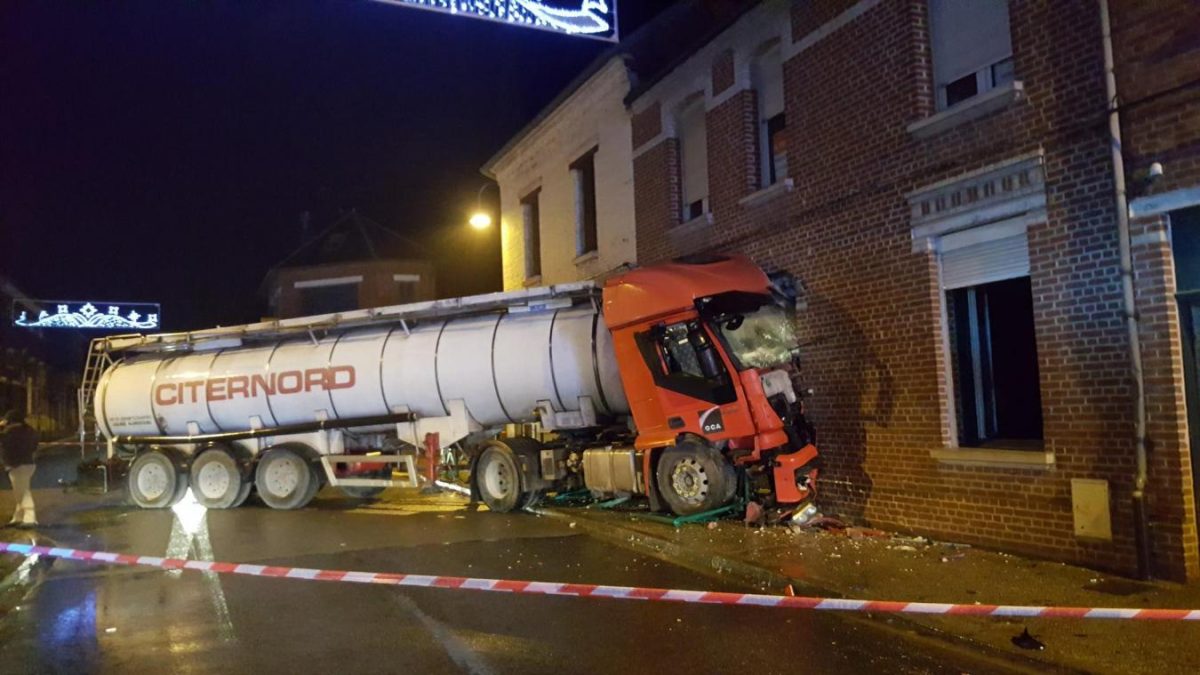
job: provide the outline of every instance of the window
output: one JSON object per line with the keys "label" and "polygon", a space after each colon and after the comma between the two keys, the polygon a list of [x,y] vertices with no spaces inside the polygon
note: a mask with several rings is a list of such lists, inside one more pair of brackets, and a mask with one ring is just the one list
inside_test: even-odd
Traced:
{"label": "window", "polygon": [[943,109],[1010,82],[1014,79],[1008,8],[1008,0],[929,0],[930,27],[934,74],[938,108]]}
{"label": "window", "polygon": [[575,187],[576,227],[576,253],[580,256],[597,250],[597,212],[594,157],[598,149],[594,148],[570,165]]}
{"label": "window", "polygon": [[753,67],[752,78],[757,97],[759,124],[760,187],[767,187],[787,177],[787,152],[784,132],[786,128],[783,89],[783,73],[780,47],[776,44],[757,58]]}
{"label": "window", "polygon": [[657,386],[709,403],[724,404],[736,401],[737,395],[730,376],[711,339],[699,322],[694,320],[665,326],[661,324],[649,330],[635,335],[635,340]]}
{"label": "window", "polygon": [[695,100],[685,106],[678,115],[678,125],[682,198],[681,216],[684,223],[705,215],[708,210],[707,146],[705,113],[703,96],[698,96]]}
{"label": "window", "polygon": [[525,279],[529,279],[541,276],[539,199],[540,189],[537,189],[521,199],[521,203],[524,240]]}
{"label": "window", "polygon": [[417,295],[418,285],[421,278],[419,274],[393,274],[393,280],[396,284],[394,299],[395,304],[402,304],[411,303],[417,301]]}
{"label": "window", "polygon": [[333,313],[358,309],[358,299],[359,283],[342,283],[340,284],[299,287],[301,310],[302,315],[315,315]]}
{"label": "window", "polygon": [[991,446],[1040,449],[1042,436],[1042,414],[1030,277],[1025,276],[947,290],[947,313],[951,352],[951,365],[955,390],[955,405],[960,447]]}

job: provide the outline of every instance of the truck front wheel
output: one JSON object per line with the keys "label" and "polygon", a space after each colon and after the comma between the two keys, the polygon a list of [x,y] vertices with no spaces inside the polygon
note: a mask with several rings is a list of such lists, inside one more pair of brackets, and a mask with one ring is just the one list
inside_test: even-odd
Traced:
{"label": "truck front wheel", "polygon": [[685,441],[663,451],[656,472],[657,484],[660,492],[672,511],[678,515],[689,515],[714,510],[728,503],[736,491],[736,475],[732,467],[716,449],[706,444],[694,441]]}

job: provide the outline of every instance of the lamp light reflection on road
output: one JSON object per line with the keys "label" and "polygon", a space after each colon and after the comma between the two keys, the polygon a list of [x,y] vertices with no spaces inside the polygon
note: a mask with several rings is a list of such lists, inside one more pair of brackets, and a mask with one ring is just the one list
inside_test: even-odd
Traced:
{"label": "lamp light reflection on road", "polygon": [[[169,542],[165,557],[206,561],[214,561],[214,554],[207,525],[207,509],[197,501],[189,487],[183,499],[170,508],[174,516]],[[236,641],[236,636],[219,575],[210,571],[201,571],[201,575],[209,592],[217,619],[218,633],[222,640],[227,642]],[[183,570],[170,570],[166,574],[177,577],[182,574]]]}

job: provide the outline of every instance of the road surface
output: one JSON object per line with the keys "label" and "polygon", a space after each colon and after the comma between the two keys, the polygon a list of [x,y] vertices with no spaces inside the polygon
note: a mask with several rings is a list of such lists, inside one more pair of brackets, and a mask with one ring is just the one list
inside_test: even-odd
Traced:
{"label": "road surface", "polygon": [[[900,632],[836,615],[745,607],[723,607],[405,588],[179,572],[43,560],[9,577],[9,611],[0,618],[0,673],[273,673],[277,672],[416,673],[677,673],[986,672],[969,654],[910,642]],[[678,567],[591,539],[564,523],[526,514],[474,513],[452,498],[364,506],[327,489],[310,509],[285,513],[253,505],[230,511],[139,511],[120,505],[115,498],[41,491],[42,521],[56,523],[31,537],[39,542],[107,551],[292,566],[737,591]],[[5,529],[0,538],[21,541],[31,536]],[[10,492],[2,492],[0,506],[11,504]]]}

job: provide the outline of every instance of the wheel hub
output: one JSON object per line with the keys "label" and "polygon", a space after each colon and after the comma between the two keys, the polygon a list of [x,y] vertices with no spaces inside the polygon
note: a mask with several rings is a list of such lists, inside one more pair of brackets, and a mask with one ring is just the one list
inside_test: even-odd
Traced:
{"label": "wheel hub", "polygon": [[153,501],[158,499],[164,495],[168,488],[169,478],[165,468],[158,464],[145,464],[137,474],[137,488],[147,500]]}
{"label": "wheel hub", "polygon": [[489,494],[497,498],[503,498],[509,495],[513,487],[512,477],[506,465],[502,462],[494,459],[489,462],[484,471],[484,481],[485,487]]}
{"label": "wheel hub", "polygon": [[697,504],[703,501],[708,493],[708,478],[703,466],[693,458],[687,458],[677,463],[672,471],[671,478],[672,489],[679,497],[691,504]]}
{"label": "wheel hub", "polygon": [[286,458],[271,463],[266,469],[266,481],[267,487],[273,494],[283,497],[290,495],[296,490],[300,482],[300,473],[301,468],[297,462],[291,458]]}
{"label": "wheel hub", "polygon": [[216,499],[227,494],[231,488],[232,478],[227,468],[214,462],[203,466],[197,474],[197,486],[205,498]]}

